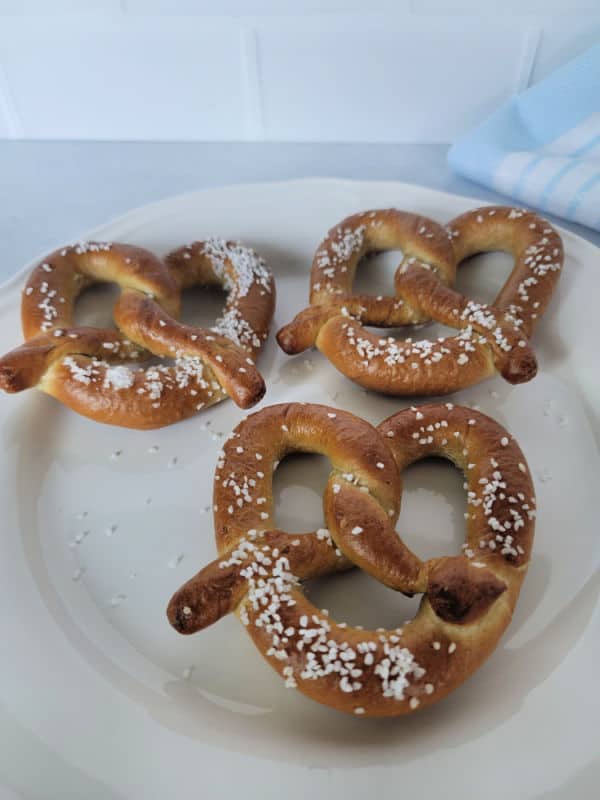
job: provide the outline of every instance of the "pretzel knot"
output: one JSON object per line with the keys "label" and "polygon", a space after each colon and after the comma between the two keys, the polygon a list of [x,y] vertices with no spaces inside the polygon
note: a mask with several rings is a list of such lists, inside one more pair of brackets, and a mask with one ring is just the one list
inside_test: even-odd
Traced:
{"label": "pretzel knot", "polygon": [[[116,243],[82,243],[50,253],[32,272],[22,295],[22,323],[25,343],[0,359],[0,388],[12,393],[36,386],[74,410],[97,421],[134,428],[156,428],[176,422],[229,396],[244,409],[258,402],[266,392],[264,382],[253,361],[267,336],[274,310],[275,290],[272,276],[260,257],[238,243],[212,239],[176,249],[163,261],[142,248]],[[182,290],[197,285],[218,285],[229,291],[224,313],[211,331],[178,323]],[[122,289],[112,312],[118,329],[74,326],[75,301],[82,290],[97,282],[114,282]],[[132,369],[125,364],[153,355],[171,359],[174,363]]]}
{"label": "pretzel knot", "polygon": [[[550,300],[562,269],[563,249],[561,238],[549,223],[530,211],[500,206],[478,208],[453,219],[445,230],[431,220],[396,210],[370,211],[349,217],[332,229],[315,254],[311,274],[310,306],[276,334],[279,345],[288,354],[296,354],[315,344],[340,372],[366,388],[393,395],[436,395],[450,393],[474,384],[498,372],[511,383],[522,383],[534,377],[538,366],[528,340]],[[514,256],[514,268],[492,305],[474,302],[452,289],[457,266],[473,254],[495,250],[503,250]],[[404,255],[395,277],[395,297],[352,296],[352,282],[360,259],[369,252],[401,248]],[[384,338],[367,331],[362,325],[389,327],[432,320],[459,330],[459,334],[434,341]]]}
{"label": "pretzel knot", "polygon": [[[289,686],[320,702],[346,712],[370,716],[398,716],[438,701],[464,681],[490,654],[510,620],[528,564],[534,532],[535,500],[529,471],[518,445],[502,427],[485,415],[447,403],[400,411],[376,428],[349,413],[314,404],[274,405],[250,416],[235,429],[219,457],[214,488],[216,538],[219,557],[175,592],[167,611],[170,622],[180,633],[194,633],[234,610],[265,658]],[[431,455],[446,457],[465,472],[469,511],[462,555],[421,561],[395,533],[401,498],[401,470],[412,462]],[[408,594],[424,593],[416,618],[392,630],[368,631],[339,623],[312,605],[302,591],[302,580],[347,569],[355,564],[391,588]],[[272,473],[282,457],[293,451],[316,452],[329,456],[333,467],[325,489],[323,505],[327,528],[304,534],[290,534],[273,527]]]}

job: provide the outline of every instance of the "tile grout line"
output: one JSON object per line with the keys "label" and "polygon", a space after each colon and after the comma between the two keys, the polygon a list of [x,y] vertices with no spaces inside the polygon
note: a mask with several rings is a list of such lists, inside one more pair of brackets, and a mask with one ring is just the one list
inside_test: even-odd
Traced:
{"label": "tile grout line", "polygon": [[516,83],[516,89],[515,93],[520,93],[530,86],[531,80],[536,59],[540,47],[542,36],[542,28],[538,26],[528,29],[525,35],[522,53]]}
{"label": "tile grout line", "polygon": [[256,30],[247,23],[243,23],[240,32],[241,62],[243,91],[245,110],[245,119],[246,139],[252,141],[264,141],[264,117],[260,77],[258,47]]}
{"label": "tile grout line", "polygon": [[8,84],[6,73],[0,62],[0,117],[4,118],[6,122],[8,130],[8,137],[12,139],[23,138],[24,134],[23,127],[18,111]]}

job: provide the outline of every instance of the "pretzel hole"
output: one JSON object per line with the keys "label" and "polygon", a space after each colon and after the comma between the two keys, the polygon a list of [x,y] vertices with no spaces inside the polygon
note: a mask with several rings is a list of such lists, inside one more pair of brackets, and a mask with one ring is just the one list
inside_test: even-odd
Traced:
{"label": "pretzel hole", "polygon": [[222,315],[228,293],[220,287],[212,286],[196,286],[186,289],[182,293],[182,303],[180,320],[185,324],[196,327],[210,328],[214,326],[218,317]]}
{"label": "pretzel hole", "polygon": [[74,310],[74,322],[76,326],[87,326],[114,329],[113,309],[121,290],[117,284],[112,282],[98,282],[86,287],[76,299]]}
{"label": "pretzel hole", "polygon": [[452,462],[444,458],[430,457],[411,464],[402,472],[403,490],[401,511],[397,529],[405,544],[423,561],[433,558],[460,554],[465,538],[465,519],[464,515],[467,511],[466,493],[463,487],[464,475]]}
{"label": "pretzel hole", "polygon": [[292,533],[310,532],[324,527],[323,512],[323,491],[331,470],[331,464],[325,456],[312,453],[301,453],[296,452],[285,455],[273,475],[273,493],[275,513],[275,526],[284,531]]}
{"label": "pretzel hole", "polygon": [[466,259],[460,264],[457,271],[456,290],[474,301],[492,304],[509,276],[514,266],[514,260],[511,254],[500,251],[477,254]]}
{"label": "pretzel hole", "polygon": [[457,335],[457,330],[436,322],[427,322],[421,324],[411,325],[407,327],[389,328],[380,328],[373,326],[363,325],[366,330],[382,338],[386,338],[391,337],[400,342],[405,341],[410,338],[413,342],[424,339],[433,340],[441,337],[445,338]]}
{"label": "pretzel hole", "polygon": [[366,629],[374,630],[379,627],[391,629],[401,626],[404,622],[413,618],[417,612],[421,596],[408,597],[387,587],[358,568],[346,572],[329,575],[304,582],[303,589],[310,601],[318,608],[327,609],[336,622],[344,622],[351,626],[361,625]]}
{"label": "pretzel hole", "polygon": [[403,257],[402,251],[397,250],[383,252],[379,251],[369,252],[362,258],[357,266],[352,288],[354,294],[374,296],[394,296],[394,275]]}

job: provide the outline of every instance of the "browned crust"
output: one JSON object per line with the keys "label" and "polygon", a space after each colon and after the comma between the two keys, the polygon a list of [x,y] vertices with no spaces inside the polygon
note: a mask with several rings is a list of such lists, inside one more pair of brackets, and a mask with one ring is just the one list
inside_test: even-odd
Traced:
{"label": "browned crust", "polygon": [[[339,710],[369,716],[399,716],[439,701],[465,680],[490,655],[511,618],[530,555],[534,529],[535,499],[527,464],[515,440],[491,418],[467,408],[438,404],[398,412],[376,429],[346,412],[303,403],[268,407],[244,420],[235,430],[221,453],[215,478],[215,526],[220,557],[191,579],[173,596],[168,609],[169,620],[181,633],[193,633],[235,609],[262,655],[287,682],[311,698]],[[465,471],[470,511],[463,555],[421,562],[399,539],[393,528],[399,506],[401,468],[428,455],[443,455]],[[425,592],[417,617],[395,630],[365,631],[338,623],[310,603],[297,580],[346,568],[353,562],[400,592]],[[290,450],[309,450],[327,454],[334,466],[323,497],[328,532],[296,535],[273,529],[272,474],[275,463]],[[496,528],[509,522],[512,528],[502,528],[501,543]]]}
{"label": "browned crust", "polygon": [[507,588],[506,583],[498,578],[488,569],[476,569],[463,558],[444,558],[428,572],[427,599],[435,614],[444,621],[457,624],[473,623],[480,619],[487,610]]}
{"label": "browned crust", "polygon": [[[506,564],[522,567],[529,562],[535,525],[535,492],[526,459],[514,438],[492,418],[472,409],[447,403],[422,405],[397,413],[381,423],[378,428],[390,445],[401,471],[415,461],[431,456],[442,456],[449,459],[465,473],[469,518],[467,522],[466,546],[478,555],[476,559],[491,564],[504,580]],[[495,473],[500,473],[508,488],[500,487],[494,496],[492,515],[503,528],[509,522],[514,548],[520,547],[524,552],[501,554],[502,546],[496,546],[490,551],[489,544],[499,533],[490,528],[483,501],[487,488],[496,481]],[[519,513],[521,518],[514,532],[515,513]]]}
{"label": "browned crust", "polygon": [[519,328],[526,338],[530,338],[538,322],[548,306],[560,277],[564,261],[564,250],[561,237],[549,222],[530,210],[503,206],[485,206],[462,214],[448,223],[447,227],[451,235],[458,265],[467,258],[477,253],[501,250],[508,253],[514,257],[514,267],[493,305],[507,316],[510,321],[519,322]]}
{"label": "browned crust", "polygon": [[[168,254],[165,260],[177,282],[183,290],[195,285],[210,286],[222,286],[229,291],[223,314],[223,318],[233,315],[244,321],[254,335],[244,338],[243,334],[238,344],[254,356],[258,353],[268,336],[274,313],[276,300],[276,289],[274,277],[262,259],[251,249],[233,241],[222,242],[230,252],[254,260],[257,273],[248,287],[248,276],[241,275],[242,267],[238,265],[229,257],[224,257],[220,275],[217,271],[214,256],[211,258],[209,245],[211,240],[195,242],[177,249]],[[244,290],[240,291],[242,284],[246,284]]]}
{"label": "browned crust", "polygon": [[[355,272],[361,258],[371,252],[402,250],[405,259],[414,258],[432,266],[444,282],[453,284],[455,275],[455,261],[447,233],[440,225],[427,217],[391,208],[361,212],[348,217],[332,228],[315,253],[311,270],[310,304],[327,304],[340,295],[351,297]],[[362,298],[368,306],[363,319],[367,324],[371,324],[371,312],[377,314],[378,301],[371,296]],[[390,318],[389,325],[397,325],[412,321],[410,311],[397,309],[398,313]],[[392,302],[398,298],[391,297]]]}
{"label": "browned crust", "polygon": [[110,378],[110,365],[85,356],[73,355],[66,361],[55,361],[44,375],[39,385],[41,389],[78,413],[98,422],[141,430],[158,428],[183,420],[224,399],[226,395],[210,370],[200,363],[194,366],[189,376],[181,377],[186,372],[179,367],[163,366],[128,370],[131,383],[127,388],[113,389]]}
{"label": "browned crust", "polygon": [[5,355],[0,360],[0,389],[10,393],[19,392],[38,385],[53,363],[72,354],[75,350],[80,354],[101,359],[111,363],[125,360],[129,361],[141,358],[145,353],[139,346],[126,339],[119,331],[80,326],[66,329],[58,329],[49,333],[42,333],[30,339]]}
{"label": "browned crust", "polygon": [[244,350],[230,339],[211,331],[182,324],[165,313],[157,302],[138,292],[127,291],[122,293],[115,307],[115,320],[119,326],[130,338],[155,355],[169,358],[178,355],[199,358],[210,371],[225,394],[230,396],[242,409],[255,405],[264,395],[267,388],[251,357],[260,348],[254,347]]}
{"label": "browned crust", "polygon": [[[368,389],[391,395],[441,395],[461,390],[498,372],[510,383],[517,384],[531,380],[537,374],[537,361],[528,339],[549,302],[563,266],[563,242],[551,225],[534,213],[508,207],[496,206],[475,209],[454,219],[446,228],[454,252],[452,268],[440,269],[438,265],[448,244],[428,222],[412,224],[435,244],[436,250],[421,250],[413,241],[395,275],[396,298],[367,298],[351,296],[352,277],[359,259],[372,245],[365,232],[357,239],[356,232],[370,213],[377,213],[372,225],[387,236],[396,223],[410,226],[407,216],[391,217],[392,212],[369,212],[349,218],[334,229],[316,253],[311,276],[311,305],[277,333],[278,344],[287,354],[296,354],[315,344],[342,374]],[[493,305],[477,304],[452,289],[456,265],[475,253],[501,249],[514,256],[515,266]],[[435,341],[396,341],[377,336],[364,329],[364,323],[382,327],[432,319],[461,331],[457,336]],[[338,252],[351,253],[340,266],[330,267]]]}
{"label": "browned crust", "polygon": [[[219,456],[214,485],[214,514],[217,545],[221,558],[189,580],[174,596],[169,606],[169,618],[179,631],[191,633],[218,618],[222,604],[222,582],[229,586],[228,569],[223,579],[217,563],[227,559],[250,530],[265,531],[265,541],[288,557],[299,577],[306,578],[349,567],[341,552],[337,555],[328,537],[313,532],[295,536],[272,529],[274,520],[273,495],[273,473],[279,461],[290,452],[317,452],[328,456],[333,464],[331,482],[348,483],[340,474],[353,475],[358,483],[349,487],[356,517],[364,516],[375,506],[394,522],[399,510],[400,480],[394,459],[388,447],[370,424],[347,412],[315,404],[292,403],[269,406],[246,418],[232,433]],[[206,586],[214,586],[217,596],[215,605]],[[240,601],[237,592],[231,595],[231,602]],[[359,490],[358,484],[369,489],[369,494]],[[191,614],[183,614],[182,607],[191,608]]]}
{"label": "browned crust", "polygon": [[114,282],[124,288],[133,288],[152,295],[171,313],[179,314],[179,294],[176,284],[162,261],[149,251],[127,244],[90,242],[66,247],[55,251],[43,259],[33,270],[22,293],[21,314],[24,338],[29,339],[41,333],[73,327],[75,301],[80,292],[86,287],[96,282]]}
{"label": "browned crust", "polygon": [[[396,467],[389,450],[370,424],[353,414],[317,404],[288,403],[269,406],[247,417],[234,431],[225,443],[217,465],[214,489],[215,527],[219,553],[227,550],[249,529],[267,529],[273,526],[272,481],[275,467],[286,454],[292,452],[315,452],[328,456],[331,461],[334,474],[344,473],[354,475],[361,485],[365,486],[387,512],[397,513],[400,492]],[[229,483],[227,479],[232,472],[239,479],[246,477],[255,481],[251,494],[258,498],[266,498],[264,503],[244,503],[239,507],[234,483]],[[383,469],[374,467],[377,462],[385,465]],[[235,513],[228,513],[231,506]]]}
{"label": "browned crust", "polygon": [[[178,632],[187,635],[197,632],[212,624],[228,613],[235,612],[247,592],[247,581],[240,573],[240,565],[220,566],[235,553],[237,545],[233,545],[182,585],[170,600],[167,611],[168,620]],[[281,530],[265,530],[261,535],[261,543],[275,549],[293,562],[295,572],[302,580],[349,569],[352,565],[332,548],[330,540],[317,538],[316,532],[293,537]]]}
{"label": "browned crust", "polygon": [[[398,291],[409,298],[410,302],[421,306],[423,310],[438,322],[466,332],[470,330],[477,334],[474,338],[489,351],[497,371],[512,384],[522,383],[532,379],[537,374],[537,363],[534,353],[523,333],[495,307],[471,301],[451,288],[441,284],[434,274],[415,265],[408,265],[405,269],[399,270],[396,275],[396,284]],[[447,347],[450,340],[446,339],[444,343]]]}
{"label": "browned crust", "polygon": [[361,259],[369,253],[391,250],[403,250],[403,262],[409,259],[418,260],[430,266],[444,283],[453,284],[455,277],[455,263],[453,249],[446,232],[440,225],[426,217],[394,209],[364,211],[348,217],[331,229],[316,251],[311,268],[310,291],[310,305],[319,308],[317,314],[310,314],[308,309],[279,331],[277,338],[282,349],[290,355],[314,345],[321,326],[331,316],[344,312],[353,316],[365,324],[383,327],[391,327],[427,321],[428,317],[396,295],[377,297],[353,294],[352,286],[357,267]]}
{"label": "browned crust", "polygon": [[382,393],[396,396],[405,395],[443,395],[468,387],[495,373],[495,368],[490,349],[483,344],[477,336],[449,337],[440,341],[384,339],[366,330],[357,321],[342,317],[335,317],[327,322],[320,331],[317,340],[317,346],[338,370],[347,377],[364,387]]}
{"label": "browned crust", "polygon": [[[267,337],[274,310],[275,288],[272,276],[256,253],[235,243],[210,240],[180,248],[167,257],[168,266],[146,250],[123,244],[86,243],[58,250],[42,261],[34,270],[22,295],[22,319],[26,342],[0,359],[0,388],[12,393],[36,386],[83,415],[101,422],[140,429],[160,427],[184,419],[229,396],[242,408],[251,407],[264,396],[266,386],[253,361]],[[181,290],[197,284],[224,284],[229,292],[224,314],[213,332],[178,323]],[[113,312],[119,330],[73,327],[74,305],[80,290],[97,281],[114,281],[123,289]],[[118,365],[150,354],[175,359],[175,365],[134,370]]]}

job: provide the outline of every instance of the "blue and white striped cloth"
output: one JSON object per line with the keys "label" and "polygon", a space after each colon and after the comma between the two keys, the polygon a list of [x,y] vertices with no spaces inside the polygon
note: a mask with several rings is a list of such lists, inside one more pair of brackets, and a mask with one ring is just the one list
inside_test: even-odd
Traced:
{"label": "blue and white striped cloth", "polygon": [[455,143],[449,151],[448,159],[451,167],[463,175],[526,204],[600,231],[600,43],[558,70],[549,77],[516,97],[499,109],[480,125]]}

